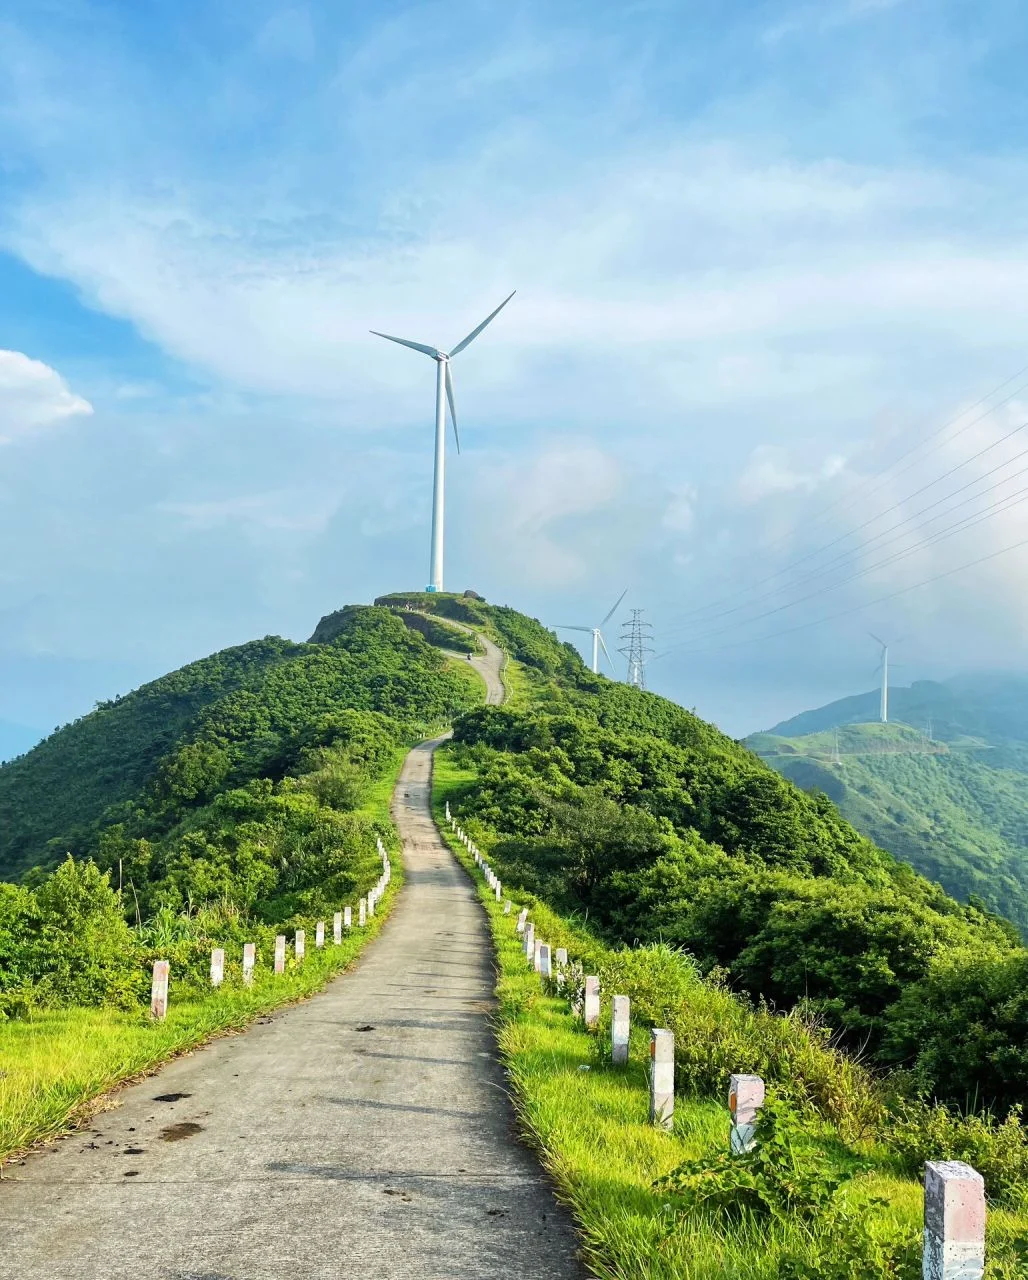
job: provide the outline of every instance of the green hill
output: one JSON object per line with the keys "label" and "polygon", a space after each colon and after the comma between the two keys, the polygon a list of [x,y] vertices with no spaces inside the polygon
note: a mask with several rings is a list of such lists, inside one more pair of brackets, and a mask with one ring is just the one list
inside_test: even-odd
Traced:
{"label": "green hill", "polygon": [[[1025,961],[1012,925],[973,905],[962,905],[856,830],[825,795],[793,785],[746,748],[674,703],[589,673],[574,649],[521,613],[474,598],[418,594],[381,597],[374,607],[350,606],[325,617],[306,645],[272,638],[215,655],[95,711],[0,771],[0,867],[39,892],[0,885],[0,1014],[26,982],[39,984],[81,933],[75,913],[59,906],[60,927],[46,925],[41,903],[101,902],[106,916],[121,910],[146,935],[147,921],[203,913],[224,923],[240,917],[269,923],[307,916],[342,898],[367,871],[371,831],[360,809],[369,787],[386,777],[405,746],[443,722],[454,721],[454,753],[470,779],[459,800],[468,821],[478,823],[504,881],[544,898],[560,911],[583,916],[610,944],[667,941],[750,997],[787,1008],[799,1003],[883,1062],[915,1062],[925,1086],[1010,1101],[1027,1093]],[[501,643],[511,657],[508,705],[483,709],[481,684],[466,663],[444,656],[453,641],[452,622],[474,627]],[[925,1021],[985,990],[982,1037],[956,1071]],[[883,744],[897,753],[921,742],[916,732],[892,727]],[[116,899],[90,879],[88,858],[122,890]],[[948,984],[972,959],[978,967],[957,1000]],[[904,758],[912,771],[948,758],[940,754]],[[53,875],[45,874],[68,851],[76,856]],[[98,980],[93,999],[120,988]]]}
{"label": "green hill", "polygon": [[[1028,744],[1001,734],[1028,733],[1017,720],[1021,680],[999,685],[993,679],[964,677],[959,700],[951,687],[916,684],[918,714],[943,705],[941,696],[926,697],[925,688],[946,689],[950,696],[949,711],[932,717],[933,740],[911,724],[850,723],[841,718],[838,729],[826,727],[806,732],[780,733],[791,726],[801,730],[854,710],[860,699],[850,699],[794,718],[770,732],[750,736],[747,745],[803,790],[824,792],[857,829],[965,902],[974,899],[1014,921],[1028,935]],[[893,706],[910,708],[909,690],[899,690]],[[984,686],[990,696],[977,701]]]}
{"label": "green hill", "polygon": [[387,611],[353,607],[325,640],[300,645],[274,636],[216,653],[108,703],[56,732],[25,755],[0,767],[0,877],[11,879],[34,867],[51,865],[69,852],[78,855],[93,850],[100,830],[117,822],[148,836],[168,826],[177,801],[195,806],[222,791],[260,777],[281,778],[316,739],[320,721],[344,711],[369,711],[390,717],[410,732],[429,722],[446,720],[472,697],[464,671],[446,672],[443,658]]}

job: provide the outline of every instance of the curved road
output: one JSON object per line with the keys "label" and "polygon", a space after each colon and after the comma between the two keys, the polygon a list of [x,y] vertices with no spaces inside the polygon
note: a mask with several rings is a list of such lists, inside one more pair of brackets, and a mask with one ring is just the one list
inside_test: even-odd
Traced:
{"label": "curved road", "polygon": [[[394,794],[393,815],[403,839],[407,881],[385,926],[354,969],[338,978],[323,993],[165,1067],[156,1075],[115,1095],[120,1104],[88,1129],[31,1157],[0,1185],[0,1275],[25,1280],[332,1280],[351,1275],[387,1280],[460,1280],[472,1277],[578,1279],[577,1242],[569,1218],[557,1204],[535,1159],[519,1141],[490,1027],[494,968],[485,918],[468,878],[441,842],[430,815],[431,759],[440,738],[410,752]],[[501,651],[488,642],[486,656],[475,660],[493,703],[502,701]]]}

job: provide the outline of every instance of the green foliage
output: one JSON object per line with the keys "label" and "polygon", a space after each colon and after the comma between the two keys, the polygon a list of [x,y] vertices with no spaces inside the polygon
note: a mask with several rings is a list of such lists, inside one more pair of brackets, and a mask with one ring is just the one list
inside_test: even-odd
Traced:
{"label": "green foliage", "polygon": [[789,1102],[770,1091],[757,1116],[752,1149],[738,1154],[724,1150],[681,1164],[658,1181],[657,1187],[672,1196],[679,1213],[704,1207],[739,1216],[750,1213],[805,1223],[823,1215],[847,1177],[812,1136],[810,1122]]}
{"label": "green foliage", "polygon": [[[480,682],[436,650],[388,610],[352,607],[335,618],[329,643],[301,646],[266,641],[208,659],[98,711],[53,738],[0,775],[0,809],[21,817],[0,834],[0,859],[16,860],[32,841],[40,864],[27,886],[0,885],[0,1015],[16,1016],[42,1006],[133,1006],[146,999],[151,960],[169,959],[179,982],[205,991],[211,946],[264,940],[270,950],[275,931],[310,924],[364,893],[380,872],[375,836],[389,837],[376,796],[381,777],[393,774],[408,743],[481,697]],[[60,778],[79,807],[64,824],[69,806],[53,805],[37,789],[41,768],[47,777]],[[57,842],[75,852],[48,875],[44,866]],[[155,724],[155,707],[167,720]]]}
{"label": "green foliage", "polygon": [[904,724],[847,725],[838,731],[839,759],[834,761],[836,734],[824,732],[794,739],[758,734],[749,742],[777,770],[806,791],[823,791],[857,829],[965,902],[977,900],[986,909],[1006,915],[1024,931],[1028,930],[1028,789],[1024,786],[1028,763],[1023,747],[1016,752],[1001,744],[984,750],[979,742],[968,744],[926,742],[919,732]]}
{"label": "green foliage", "polygon": [[983,1104],[1004,1106],[1028,1098],[1028,953],[1021,949],[999,956],[974,951],[957,951],[940,955],[921,979],[905,988],[886,1016],[888,1029],[882,1053],[884,1060],[909,1068],[914,1081],[926,1094],[939,1093],[963,1105]]}
{"label": "green foliage", "polygon": [[888,1136],[890,1148],[900,1157],[905,1171],[919,1176],[927,1160],[959,1160],[968,1163],[982,1175],[990,1200],[1015,1209],[1028,1210],[1028,1132],[1023,1121],[1021,1107],[1015,1107],[1000,1121],[988,1113],[959,1114],[954,1108],[901,1098],[895,1104],[889,1119]]}
{"label": "green foliage", "polygon": [[[885,1063],[911,1066],[919,1086],[955,1101],[1006,1106],[1028,1097],[1025,1003],[1016,986],[1024,955],[1009,924],[974,903],[963,906],[855,831],[824,794],[808,794],[775,773],[747,750],[667,700],[587,675],[568,677],[553,666],[546,686],[536,685],[528,706],[476,709],[457,721],[452,751],[472,779],[456,798],[463,823],[487,850],[503,882],[537,895],[561,911],[583,915],[611,944],[667,942],[694,955],[700,972],[720,971],[734,988],[773,1007],[803,1007],[804,1016]],[[948,964],[971,981],[967,990],[947,981]],[[754,1028],[747,1027],[740,1040],[754,1044]]]}

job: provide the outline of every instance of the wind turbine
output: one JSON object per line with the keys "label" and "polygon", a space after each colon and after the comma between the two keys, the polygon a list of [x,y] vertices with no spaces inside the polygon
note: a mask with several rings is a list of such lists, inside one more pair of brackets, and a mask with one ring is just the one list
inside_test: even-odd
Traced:
{"label": "wind turbine", "polygon": [[868,633],[881,647],[881,686],[880,723],[888,723],[888,660],[889,646],[883,641],[872,633]]}
{"label": "wind turbine", "polygon": [[430,581],[427,590],[432,592],[443,591],[445,449],[445,416],[447,403],[454,431],[457,450],[460,453],[450,361],[466,348],[489,324],[514,295],[513,291],[493,312],[448,353],[430,346],[376,331],[372,333],[426,355],[437,361],[434,469],[431,545]]}
{"label": "wind turbine", "polygon": [[627,592],[627,587],[598,626],[559,625],[557,629],[573,630],[590,633],[592,637],[592,664],[591,668],[594,674],[599,674],[599,649],[602,648],[613,670],[613,665],[602,634],[602,627],[608,622],[622,602]]}

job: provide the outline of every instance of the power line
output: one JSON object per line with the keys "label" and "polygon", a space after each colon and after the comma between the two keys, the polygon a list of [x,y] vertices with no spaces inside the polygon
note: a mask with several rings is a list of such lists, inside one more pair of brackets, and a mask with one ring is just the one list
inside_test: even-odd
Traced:
{"label": "power line", "polygon": [[[738,613],[763,600],[776,598],[791,587],[795,588],[824,577],[836,567],[853,558],[861,552],[870,550],[873,543],[885,539],[875,550],[880,551],[915,532],[910,530],[885,537],[970,487],[979,484],[990,475],[1022,457],[1028,456],[1028,449],[993,470],[960,487],[849,551],[840,555],[825,565],[802,576],[795,582],[755,596],[743,604],[710,617],[697,619],[696,624],[701,626]],[[744,625],[833,589],[916,551],[942,540],[952,533],[974,525],[994,514],[999,514],[1028,491],[1021,489],[993,503],[979,512],[972,512],[952,525],[939,529],[911,547],[866,567],[858,572],[790,602],[751,617],[738,620],[732,625]],[[1028,472],[1027,465],[981,491],[943,510],[920,525],[918,531],[939,520],[946,518],[970,503],[980,500]],[[672,635],[684,628],[680,626],[672,630]]]}
{"label": "power line", "polygon": [[868,575],[878,569],[892,564],[931,546],[1024,502],[1028,496],[1028,486],[993,504],[983,512],[975,513],[939,531],[911,547],[895,553],[860,570],[838,581],[753,616],[701,634],[693,639],[709,639],[794,607]]}
{"label": "power line", "polygon": [[643,610],[636,608],[631,611],[631,620],[623,627],[620,639],[625,642],[619,650],[628,660],[627,683],[641,689],[645,689],[645,669],[647,661],[654,651],[649,642],[652,637],[652,625],[642,620]]}
{"label": "power line", "polygon": [[[1017,428],[935,479],[853,529],[836,537],[824,546],[807,553],[771,574],[765,581],[772,581],[857,533],[913,498],[1010,438],[1028,424],[1023,423]],[[901,455],[896,461],[871,479],[884,481],[898,463],[919,450],[924,443],[947,431],[967,413],[971,412],[1012,381],[1028,370],[1025,366],[958,416]],[[1003,406],[1028,385],[1027,381],[1018,386],[1009,395],[963,426],[948,439],[940,441],[938,447],[955,439]],[[851,507],[864,493],[866,486],[862,485],[848,495],[843,495],[812,518],[812,524],[817,525],[842,504],[844,509]],[[676,621],[683,621],[733,600],[746,591],[745,587],[676,617]],[[767,550],[772,550],[784,541],[784,537],[773,541]],[[902,475],[916,463],[912,461],[907,467],[901,468],[897,474]],[[868,492],[873,493],[882,488],[882,483],[874,485]]]}
{"label": "power line", "polygon": [[708,652],[741,647],[792,634],[852,615],[875,605],[888,601],[966,570],[988,562],[1012,551],[1028,546],[1028,537],[1017,542],[903,588],[830,615],[775,632],[740,641],[705,648],[687,649],[683,647],[693,642],[687,639],[658,653],[652,660],[656,661],[680,649],[687,654]]}

